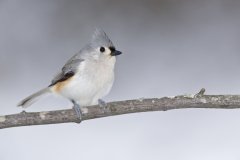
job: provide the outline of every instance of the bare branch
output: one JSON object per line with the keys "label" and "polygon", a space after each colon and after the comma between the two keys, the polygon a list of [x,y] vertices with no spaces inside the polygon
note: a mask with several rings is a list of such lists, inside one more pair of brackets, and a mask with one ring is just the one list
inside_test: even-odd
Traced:
{"label": "bare branch", "polygon": [[[141,99],[121,101],[108,103],[106,107],[102,109],[99,105],[94,106],[84,107],[82,108],[83,116],[83,120],[87,120],[97,118],[125,114],[141,112],[156,111],[165,111],[174,109],[195,108],[201,108],[224,109],[231,109],[240,108],[240,95],[204,95],[205,89],[203,89],[195,95],[184,95],[173,97],[153,98],[145,99]],[[18,114],[14,114],[10,115],[0,116],[0,129],[14,127],[35,125],[52,124],[73,122],[80,123],[73,109],[68,109],[66,110],[61,110],[41,112],[30,112],[28,113],[24,111]]]}

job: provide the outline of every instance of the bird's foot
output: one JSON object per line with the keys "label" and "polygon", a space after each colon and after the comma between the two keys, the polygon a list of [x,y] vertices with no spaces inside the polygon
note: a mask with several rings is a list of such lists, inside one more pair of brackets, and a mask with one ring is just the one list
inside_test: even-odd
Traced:
{"label": "bird's foot", "polygon": [[72,101],[74,105],[73,108],[74,109],[79,120],[77,123],[80,123],[82,120],[82,112],[79,104],[78,104],[74,101]]}
{"label": "bird's foot", "polygon": [[99,98],[98,103],[101,109],[103,109],[104,114],[106,111],[107,103],[101,99],[100,100]]}
{"label": "bird's foot", "polygon": [[107,107],[107,103],[101,99],[100,100],[99,98],[98,103],[101,108],[103,108]]}

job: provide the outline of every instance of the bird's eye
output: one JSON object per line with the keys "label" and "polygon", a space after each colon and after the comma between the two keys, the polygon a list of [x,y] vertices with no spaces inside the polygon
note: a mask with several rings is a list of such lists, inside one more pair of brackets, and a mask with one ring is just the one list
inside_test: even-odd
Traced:
{"label": "bird's eye", "polygon": [[100,47],[100,52],[105,52],[105,48],[104,47]]}

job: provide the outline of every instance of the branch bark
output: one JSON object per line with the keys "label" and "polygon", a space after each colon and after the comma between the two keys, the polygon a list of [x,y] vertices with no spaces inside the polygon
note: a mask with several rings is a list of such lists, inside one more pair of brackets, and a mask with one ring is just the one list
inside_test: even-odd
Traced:
{"label": "branch bark", "polygon": [[[108,103],[106,107],[101,107],[97,105],[93,106],[84,107],[81,109],[83,114],[82,121],[98,118],[111,116],[125,114],[141,112],[156,111],[165,111],[174,109],[195,108],[200,108],[223,109],[231,109],[240,108],[240,95],[204,95],[205,89],[202,89],[200,92],[194,95],[183,95],[172,97],[155,98],[128,100],[124,101],[112,102]],[[64,110],[49,111],[39,112],[28,112],[30,113],[24,111],[20,113],[10,115],[0,116],[0,129],[7,128],[24,126],[49,124],[66,123],[73,122],[80,123],[78,117],[73,109],[68,109]]]}

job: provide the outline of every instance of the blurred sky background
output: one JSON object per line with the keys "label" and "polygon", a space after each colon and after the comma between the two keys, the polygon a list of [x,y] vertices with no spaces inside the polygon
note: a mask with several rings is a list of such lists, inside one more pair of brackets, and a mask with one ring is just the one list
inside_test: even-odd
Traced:
{"label": "blurred sky background", "polygon": [[[240,94],[240,0],[234,0],[125,0],[90,0],[86,1],[74,0],[0,0],[0,98],[1,104],[0,115],[17,113],[22,110],[15,106],[21,99],[38,90],[48,85],[53,77],[67,60],[89,42],[95,27],[102,27],[112,40],[117,48],[124,53],[117,58],[116,71],[116,80],[111,92],[104,100],[109,101],[122,100],[135,98],[171,96],[197,92],[203,87],[207,88],[206,94]],[[0,130],[0,160],[42,160],[48,159],[67,160],[91,159],[106,160],[143,160],[147,159],[154,160],[240,160],[240,110],[187,109],[164,112],[141,113],[118,116],[85,121],[79,125],[75,124],[65,124],[23,127]],[[44,111],[56,109],[70,108],[72,106],[69,101],[59,97],[51,96],[40,101],[26,111]]]}

